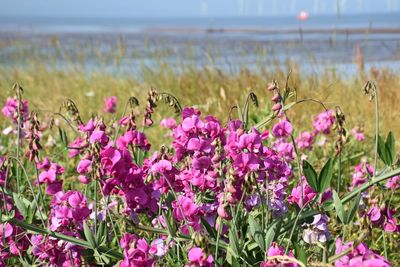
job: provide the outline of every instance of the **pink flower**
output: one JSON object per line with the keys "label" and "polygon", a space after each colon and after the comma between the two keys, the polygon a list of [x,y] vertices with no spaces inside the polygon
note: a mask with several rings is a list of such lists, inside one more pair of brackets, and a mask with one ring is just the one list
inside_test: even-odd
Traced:
{"label": "pink flower", "polygon": [[334,111],[332,110],[328,110],[321,113],[315,118],[313,122],[314,130],[316,134],[320,133],[325,134],[329,134],[332,128],[335,121]]}
{"label": "pink flower", "polygon": [[173,208],[174,208],[173,212],[174,216],[177,220],[182,221],[186,218],[186,220],[192,221],[194,219],[198,209],[197,205],[193,202],[193,200],[187,197],[180,195],[179,195],[177,200],[172,203]]}
{"label": "pink flower", "polygon": [[136,146],[144,151],[149,151],[151,146],[147,139],[146,135],[142,132],[136,131],[137,130],[133,130],[131,131],[127,131],[124,136],[120,136],[117,140],[117,145],[118,149],[128,148],[129,145],[132,144]]}
{"label": "pink flower", "polygon": [[39,175],[39,182],[42,183],[51,183],[55,181],[56,179],[56,174],[55,170],[51,169],[50,170],[41,172]]}
{"label": "pink flower", "polygon": [[[386,259],[372,251],[371,251],[365,244],[361,243],[349,253],[336,260],[335,267],[356,267],[360,266],[383,267],[390,267],[391,265]],[[335,254],[337,255],[353,246],[353,242],[349,242],[344,245],[339,237],[336,241],[336,247]]]}
{"label": "pink flower", "polygon": [[381,218],[381,213],[379,208],[377,207],[373,207],[368,211],[368,215],[370,219],[372,222],[376,222],[380,220]]}
{"label": "pink flower", "polygon": [[285,138],[291,135],[293,130],[291,123],[284,119],[284,120],[281,121],[273,126],[272,132],[275,137],[280,138]]}
{"label": "pink flower", "polygon": [[69,153],[68,155],[71,159],[72,158],[80,154],[80,152],[84,147],[85,149],[86,144],[85,140],[82,138],[79,137],[77,138],[69,144]]}
{"label": "pink flower", "polygon": [[162,239],[156,239],[151,242],[149,253],[153,254],[159,257],[160,257],[164,256],[167,252],[167,246],[165,245],[165,241]]}
{"label": "pink flower", "polygon": [[351,133],[357,141],[361,141],[360,142],[365,140],[365,136],[364,134],[359,127],[356,127],[351,130]]}
{"label": "pink flower", "polygon": [[314,137],[313,134],[307,131],[303,132],[296,138],[296,143],[299,149],[305,149],[312,150],[313,145],[314,141]]}
{"label": "pink flower", "polygon": [[173,118],[164,118],[160,123],[160,125],[168,129],[174,129],[177,125],[176,120]]}
{"label": "pink flower", "polygon": [[301,208],[306,204],[313,200],[314,198],[317,194],[313,190],[308,184],[305,178],[303,176],[303,189],[300,184],[299,186],[293,188],[291,194],[288,198],[288,202],[291,203],[295,203]]}
{"label": "pink flower", "polygon": [[388,180],[385,185],[387,188],[395,190],[399,188],[400,188],[400,176],[395,176],[389,179]]}
{"label": "pink flower", "polygon": [[109,137],[106,135],[104,131],[98,130],[94,130],[90,136],[89,140],[91,144],[95,144],[93,143],[97,142],[104,146],[107,145],[108,141],[109,141]]}
{"label": "pink flower", "polygon": [[[298,267],[297,263],[280,263],[279,259],[275,259],[266,261],[260,263],[260,267]],[[279,246],[276,242],[273,242],[271,246],[268,250],[267,253],[268,257],[281,256],[285,255],[285,250],[284,248]],[[287,256],[291,257],[291,258],[295,259],[292,251],[290,251]]]}
{"label": "pink flower", "polygon": [[220,217],[226,220],[231,220],[232,218],[231,214],[227,211],[227,205],[225,204],[220,204],[218,207],[217,212],[219,217]]}
{"label": "pink flower", "polygon": [[77,167],[77,172],[80,174],[82,174],[90,172],[91,168],[92,161],[87,159],[82,159],[79,163]]}
{"label": "pink flower", "polygon": [[[2,109],[2,112],[4,116],[14,121],[14,123],[17,123],[18,113],[18,99],[16,98],[8,98],[6,101],[5,105]],[[28,100],[22,100],[21,103],[21,110],[20,110],[23,122],[27,120],[29,116],[28,104]]]}
{"label": "pink flower", "polygon": [[149,254],[150,248],[145,239],[139,239],[134,235],[126,233],[120,240],[120,244],[124,251],[124,260],[120,262],[119,267],[129,267],[133,266],[138,267],[146,267],[150,266],[154,263],[154,259],[152,258],[152,254]]}
{"label": "pink flower", "polygon": [[193,266],[200,266],[209,267],[214,266],[213,262],[213,258],[212,255],[207,256],[200,247],[194,247],[190,249],[188,253],[188,258],[191,263],[195,265],[190,265]]}
{"label": "pink flower", "polygon": [[117,98],[116,96],[111,96],[107,98],[106,98],[104,102],[104,104],[103,111],[107,113],[114,113],[116,112]]}
{"label": "pink flower", "polygon": [[166,160],[160,160],[160,161],[156,163],[151,166],[151,171],[154,173],[166,173],[164,172],[168,171],[172,170],[172,165],[170,161]]}

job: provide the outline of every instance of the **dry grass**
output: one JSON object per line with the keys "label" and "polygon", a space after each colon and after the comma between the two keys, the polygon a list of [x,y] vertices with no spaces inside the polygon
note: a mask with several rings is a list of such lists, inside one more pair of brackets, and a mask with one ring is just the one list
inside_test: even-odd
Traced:
{"label": "dry grass", "polygon": [[[116,95],[119,100],[118,112],[122,112],[126,101],[131,96],[136,96],[143,104],[148,88],[155,87],[160,91],[169,92],[177,97],[183,106],[195,106],[201,109],[204,114],[214,114],[226,121],[230,107],[244,101],[248,93],[252,91],[258,96],[260,103],[260,111],[253,110],[258,115],[262,115],[262,111],[268,109],[270,105],[270,93],[266,91],[266,84],[273,79],[278,80],[282,88],[290,69],[290,86],[296,88],[298,99],[313,98],[322,101],[331,109],[339,105],[347,116],[348,129],[358,125],[363,126],[368,135],[373,136],[375,127],[375,112],[373,103],[369,102],[368,97],[363,95],[362,87],[367,80],[372,79],[376,81],[379,89],[379,96],[381,128],[384,132],[392,130],[396,136],[400,136],[400,127],[396,120],[399,116],[400,110],[396,107],[400,100],[400,77],[398,72],[389,69],[369,70],[353,77],[337,74],[336,70],[328,69],[319,74],[302,72],[299,65],[288,61],[285,68],[277,64],[270,67],[256,67],[261,65],[255,64],[255,68],[251,70],[244,68],[235,73],[223,71],[212,65],[201,69],[189,65],[175,66],[170,66],[161,62],[157,67],[151,68],[143,67],[134,75],[112,75],[105,72],[85,72],[82,67],[71,66],[61,70],[41,62],[40,58],[30,57],[25,53],[17,56],[28,56],[27,65],[22,68],[0,68],[0,99],[2,103],[10,93],[10,89],[14,82],[19,82],[25,89],[25,98],[29,98],[31,108],[43,113],[58,110],[64,98],[71,98],[76,102],[82,114],[87,118],[91,112],[101,112],[104,98],[111,95]],[[298,106],[290,111],[290,118],[301,128],[309,128],[312,117],[322,109],[319,105],[306,103]],[[156,119],[168,116],[173,116],[173,112],[161,104]]]}

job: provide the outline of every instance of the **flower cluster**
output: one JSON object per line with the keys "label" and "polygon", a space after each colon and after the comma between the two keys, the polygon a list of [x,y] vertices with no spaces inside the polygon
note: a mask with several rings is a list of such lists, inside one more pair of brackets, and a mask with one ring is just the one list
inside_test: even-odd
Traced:
{"label": "flower cluster", "polygon": [[[260,267],[296,267],[299,265],[292,259],[295,259],[292,251],[289,252],[288,255],[285,255],[285,249],[274,242],[268,250],[267,255],[270,259],[271,260],[261,262]],[[282,256],[286,256],[287,257],[282,257]]]}
{"label": "flower cluster", "polygon": [[[265,267],[273,266],[296,267],[300,265],[293,252],[274,241],[285,240],[278,230],[267,248],[265,236],[273,223],[292,221],[293,232],[289,238],[311,247],[334,238],[337,232],[329,232],[328,225],[336,220],[329,219],[330,210],[324,210],[322,203],[330,207],[333,191],[329,186],[323,193],[306,177],[299,163],[310,155],[295,155],[299,151],[312,154],[317,137],[331,134],[336,118],[332,110],[323,111],[313,121],[314,130],[297,133],[283,110],[284,101],[275,82],[268,88],[273,91],[274,115],[277,119],[270,132],[249,127],[239,120],[231,120],[224,124],[213,116],[204,116],[195,108],[184,108],[180,119],[165,118],[159,124],[167,129],[172,140],[170,147],[164,146],[154,152],[145,133],[137,129],[134,111],[108,127],[102,117],[94,116],[84,123],[75,107],[74,111],[77,135],[68,146],[68,161],[57,163],[58,157],[51,158],[39,155],[42,132],[35,114],[27,134],[29,145],[27,156],[38,170],[36,185],[40,199],[34,198],[35,205],[16,199],[16,194],[9,194],[15,183],[11,180],[6,158],[0,157],[0,186],[8,186],[0,201],[2,211],[14,216],[0,226],[0,267],[6,265],[8,259],[23,254],[30,248],[32,258],[50,266],[75,266],[99,264],[100,246],[104,252],[104,244],[112,246],[121,267],[178,264],[171,255],[178,254],[179,262],[188,267],[224,265],[225,259],[235,257],[235,243],[252,247],[254,261]],[[373,226],[382,228],[388,232],[399,232],[395,210],[364,193],[363,200],[368,200],[360,215]],[[377,266],[389,266],[385,259],[361,244],[352,251],[335,262],[336,266],[357,266],[374,262]],[[368,181],[375,171],[367,162],[354,167],[350,189],[354,189]],[[148,95],[143,126],[153,126],[152,114],[160,95],[153,89]],[[40,223],[49,231],[26,231],[12,224],[13,220]],[[15,122],[17,99],[9,99],[2,113]],[[103,111],[109,113],[116,112],[116,97],[106,98]],[[399,175],[387,181],[386,189],[396,190],[399,186]],[[342,244],[341,239],[336,240],[336,254],[352,247],[353,243]],[[111,231],[105,231],[103,245],[98,235],[98,222]],[[311,220],[293,219],[300,215],[299,210],[308,215]],[[27,114],[27,102],[22,101],[21,114]],[[33,205],[36,213],[29,218],[27,214]],[[47,203],[46,207],[37,207],[36,201]],[[82,192],[73,187],[82,183]],[[355,138],[361,140],[361,133],[357,130]],[[94,242],[97,248],[85,250]],[[46,188],[46,194],[40,195],[42,186]],[[251,218],[253,223],[249,227],[241,222],[249,223]],[[92,233],[96,234],[96,241],[90,239]],[[114,220],[120,224],[115,227]]]}
{"label": "flower cluster", "polygon": [[328,110],[326,111],[321,113],[314,119],[313,123],[314,129],[314,133],[316,134],[320,133],[324,134],[328,134],[330,133],[335,122],[335,112],[332,110]]}
{"label": "flower cluster", "polygon": [[21,104],[19,108],[19,101],[16,96],[13,98],[8,98],[3,108],[2,109],[2,114],[6,117],[10,119],[16,124],[18,123],[18,110],[20,111],[21,121],[23,122],[27,121],[29,117],[28,102],[27,100],[21,100]]}
{"label": "flower cluster", "polygon": [[115,113],[116,111],[117,101],[117,97],[115,96],[111,96],[107,98],[106,98],[104,102],[104,104],[103,111],[107,113]]}
{"label": "flower cluster", "polygon": [[388,261],[373,251],[368,248],[365,244],[361,243],[354,248],[354,243],[350,242],[343,244],[342,240],[339,237],[336,241],[336,248],[335,253],[338,254],[352,248],[351,252],[343,256],[335,262],[335,267],[345,267],[368,266],[372,266],[389,267],[392,265]]}

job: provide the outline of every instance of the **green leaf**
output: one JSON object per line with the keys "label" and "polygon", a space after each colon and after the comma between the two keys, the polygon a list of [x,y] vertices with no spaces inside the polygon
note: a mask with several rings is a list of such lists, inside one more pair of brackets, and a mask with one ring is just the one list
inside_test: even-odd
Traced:
{"label": "green leaf", "polygon": [[328,160],[322,169],[320,174],[319,177],[318,185],[319,191],[317,192],[321,193],[325,192],[326,189],[330,186],[330,182],[332,178],[333,170],[333,163],[331,159],[328,159]]}
{"label": "green leaf", "polygon": [[110,261],[109,256],[108,258],[105,254],[101,254],[100,257],[103,263],[107,264],[106,265],[110,263]]}
{"label": "green leaf", "polygon": [[106,232],[106,220],[105,220],[101,222],[97,230],[96,237],[96,244],[102,244],[105,239],[107,233]]}
{"label": "green leaf", "polygon": [[386,165],[390,165],[390,157],[388,152],[386,148],[386,145],[382,137],[380,136],[378,136],[378,154],[381,159]]}
{"label": "green leaf", "polygon": [[25,219],[27,223],[32,223],[34,216],[35,215],[34,212],[36,209],[36,205],[34,201],[29,205],[28,204],[28,208],[27,217]]}
{"label": "green leaf", "polygon": [[298,260],[302,262],[306,267],[307,264],[307,255],[303,247],[299,243],[295,242],[294,241],[295,256]]}
{"label": "green leaf", "polygon": [[352,221],[358,210],[361,197],[361,193],[358,193],[356,197],[351,204],[350,208],[347,213],[346,222],[346,224],[348,224]]}
{"label": "green leaf", "polygon": [[385,145],[387,156],[390,161],[390,164],[388,165],[392,165],[395,159],[396,155],[395,144],[395,140],[392,132],[390,131],[388,134]]}
{"label": "green leaf", "polygon": [[256,219],[252,218],[254,217],[250,215],[248,218],[249,227],[250,229],[250,233],[253,238],[256,242],[261,250],[265,253],[265,243],[264,239],[263,232],[260,226],[260,223],[256,221]]}
{"label": "green leaf", "polygon": [[59,132],[60,138],[62,142],[64,145],[64,146],[68,147],[69,143],[68,141],[68,137],[65,130],[61,128],[59,128]]}
{"label": "green leaf", "polygon": [[265,241],[265,246],[267,250],[271,245],[275,238],[278,233],[279,235],[279,231],[276,230],[279,229],[282,221],[282,219],[279,219],[279,220],[273,223],[269,228],[266,234]]}
{"label": "green leaf", "polygon": [[237,258],[239,254],[238,245],[238,240],[236,234],[233,230],[233,228],[231,228],[229,232],[229,247],[232,253],[232,257],[233,256]]}
{"label": "green leaf", "polygon": [[334,205],[332,200],[327,200],[323,202],[322,205],[322,209],[325,211],[330,211],[334,209]]}
{"label": "green leaf", "polygon": [[343,205],[340,198],[335,190],[333,190],[333,199],[335,208],[337,215],[341,221],[342,222],[344,223],[345,222],[344,217],[344,210]]}
{"label": "green leaf", "polygon": [[312,188],[315,192],[318,192],[317,175],[317,174],[311,164],[305,160],[303,162],[303,172],[306,178],[308,183]]}
{"label": "green leaf", "polygon": [[28,209],[24,202],[19,196],[18,194],[14,193],[13,194],[13,199],[16,206],[19,211],[24,218],[26,218],[28,215]]}
{"label": "green leaf", "polygon": [[166,225],[170,236],[175,237],[176,235],[176,228],[174,226],[174,221],[171,213],[170,212],[164,213],[166,212],[162,211],[162,214],[165,219]]}
{"label": "green leaf", "polygon": [[86,239],[90,244],[93,250],[94,249],[96,248],[96,245],[93,233],[92,232],[87,224],[86,220],[83,224],[84,232],[85,237]]}
{"label": "green leaf", "polygon": [[235,254],[230,248],[227,252],[226,259],[229,264],[233,267],[234,266],[240,267],[239,263],[238,263],[237,258],[238,256],[233,254]]}

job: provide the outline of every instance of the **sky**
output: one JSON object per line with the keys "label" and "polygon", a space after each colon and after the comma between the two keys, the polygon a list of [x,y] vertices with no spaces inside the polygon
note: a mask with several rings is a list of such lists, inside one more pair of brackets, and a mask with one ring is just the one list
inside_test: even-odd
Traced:
{"label": "sky", "polygon": [[259,16],[290,15],[297,14],[302,10],[306,10],[311,14],[336,14],[338,5],[342,14],[400,12],[400,0],[0,0],[0,17],[94,17],[98,18],[133,17],[142,17],[147,18],[162,17],[224,17],[247,16]]}

